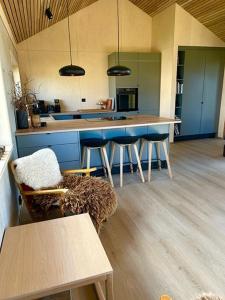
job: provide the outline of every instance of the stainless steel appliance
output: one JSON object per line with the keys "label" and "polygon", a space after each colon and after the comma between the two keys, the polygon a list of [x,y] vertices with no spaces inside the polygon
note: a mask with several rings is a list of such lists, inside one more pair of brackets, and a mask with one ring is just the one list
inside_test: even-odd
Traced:
{"label": "stainless steel appliance", "polygon": [[118,112],[119,112],[138,111],[138,88],[117,88],[116,91],[116,108]]}

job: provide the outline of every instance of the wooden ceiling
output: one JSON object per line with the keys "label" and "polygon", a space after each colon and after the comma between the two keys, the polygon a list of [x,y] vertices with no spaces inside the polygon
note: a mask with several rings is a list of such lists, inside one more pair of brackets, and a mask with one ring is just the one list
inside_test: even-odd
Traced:
{"label": "wooden ceiling", "polygon": [[[2,6],[16,41],[18,43],[37,33],[67,17],[67,0],[0,0]],[[68,0],[69,12],[70,15],[75,13],[81,9],[84,8],[97,1],[98,0]],[[49,21],[45,14],[45,11],[49,6],[53,15],[53,19]]]}
{"label": "wooden ceiling", "polygon": [[[67,10],[66,6],[67,0],[0,0],[1,3],[17,43],[22,41],[65,18],[67,15]],[[213,32],[220,38],[225,41],[225,0],[129,0],[151,16],[154,16],[172,4],[177,3]],[[99,0],[68,0],[69,4],[69,13],[72,14]],[[53,19],[49,21],[45,15],[45,9],[50,7],[53,14]]]}
{"label": "wooden ceiling", "polygon": [[214,33],[220,38],[225,41],[225,0],[129,0],[136,5],[148,14],[153,17],[154,16],[172,4],[177,3],[204,25]]}

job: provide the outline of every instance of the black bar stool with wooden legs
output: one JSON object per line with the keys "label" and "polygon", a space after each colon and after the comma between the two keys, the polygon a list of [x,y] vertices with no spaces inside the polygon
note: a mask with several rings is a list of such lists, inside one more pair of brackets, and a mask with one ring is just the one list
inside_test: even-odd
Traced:
{"label": "black bar stool with wooden legs", "polygon": [[132,158],[131,147],[132,145],[135,153],[135,154],[142,182],[145,182],[142,169],[140,160],[136,143],[138,141],[139,137],[131,136],[120,136],[122,137],[118,137],[111,139],[112,143],[112,151],[110,161],[110,165],[111,169],[112,167],[114,156],[116,144],[120,149],[120,187],[124,186],[123,185],[123,164],[124,148],[126,148],[127,147],[130,164],[130,169],[132,174],[133,172],[133,165]]}
{"label": "black bar stool with wooden legs", "polygon": [[166,140],[169,136],[169,134],[146,134],[148,135],[143,135],[141,138],[140,158],[140,160],[141,160],[143,153],[144,147],[147,142],[148,146],[148,180],[150,183],[151,177],[151,169],[152,153],[152,149],[153,145],[155,145],[157,154],[158,166],[159,170],[161,170],[161,166],[160,147],[162,144],[163,148],[167,164],[168,172],[170,178],[172,179],[172,174],[169,157],[167,149]]}
{"label": "black bar stool with wooden legs", "polygon": [[113,181],[111,173],[111,169],[110,167],[106,149],[106,146],[108,142],[108,140],[97,138],[91,138],[87,139],[81,139],[82,153],[82,161],[81,165],[83,169],[84,165],[86,152],[87,154],[87,168],[90,168],[91,156],[91,150],[99,150],[103,168],[105,176],[107,177],[107,172],[112,187],[114,187]]}

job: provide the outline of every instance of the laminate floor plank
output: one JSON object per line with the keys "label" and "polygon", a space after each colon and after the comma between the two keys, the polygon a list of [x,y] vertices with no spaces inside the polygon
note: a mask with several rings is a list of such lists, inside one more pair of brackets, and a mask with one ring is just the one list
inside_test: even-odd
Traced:
{"label": "laminate floor plank", "polygon": [[[124,187],[119,189],[119,174],[113,177],[120,206],[114,216],[105,224],[100,236],[102,242],[114,269],[114,280],[115,300],[159,300],[161,294],[170,294],[174,300],[191,300],[203,292],[212,292],[221,296],[225,297],[225,159],[222,155],[224,141],[217,139],[207,139],[194,141],[178,142],[171,145],[170,154],[174,179],[170,180],[166,170],[159,171],[153,170],[151,183],[140,183],[140,178],[135,174],[124,174]],[[92,287],[81,290],[78,297],[82,300],[97,300]],[[67,293],[46,298],[45,299],[69,300]],[[78,299],[77,291],[74,291],[74,299]],[[147,179],[147,172],[143,173]]]}

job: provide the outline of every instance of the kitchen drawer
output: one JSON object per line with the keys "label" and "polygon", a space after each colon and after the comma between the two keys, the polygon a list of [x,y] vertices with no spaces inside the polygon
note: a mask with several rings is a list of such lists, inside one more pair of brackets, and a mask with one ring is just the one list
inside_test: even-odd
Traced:
{"label": "kitchen drawer", "polygon": [[55,145],[59,144],[78,143],[79,141],[79,136],[78,132],[63,132],[61,133],[53,133],[33,134],[29,135],[17,136],[17,144],[18,148],[31,147],[42,146]]}
{"label": "kitchen drawer", "polygon": [[[64,162],[69,161],[80,160],[80,149],[79,144],[67,144],[65,145],[57,145],[49,146],[48,148],[52,149],[55,153],[57,157],[58,162]],[[21,157],[33,154],[34,152],[44,148],[46,148],[46,146],[41,146],[37,147],[28,147],[20,148],[18,149],[18,153],[19,157]]]}
{"label": "kitchen drawer", "polygon": [[66,170],[79,169],[81,168],[80,163],[80,161],[67,161],[69,162],[65,162],[59,163],[60,167],[61,172],[62,171]]}

